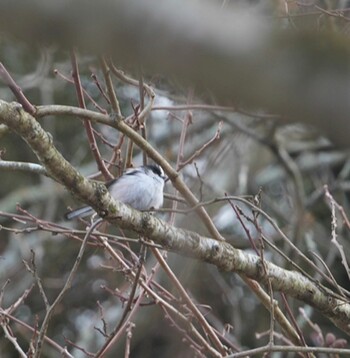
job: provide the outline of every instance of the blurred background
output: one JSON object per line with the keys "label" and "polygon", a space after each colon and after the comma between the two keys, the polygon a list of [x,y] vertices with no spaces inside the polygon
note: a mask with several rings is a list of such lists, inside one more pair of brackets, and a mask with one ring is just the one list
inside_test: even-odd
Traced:
{"label": "blurred background", "polygon": [[[329,200],[325,196],[325,184],[346,213],[349,209],[350,165],[347,150],[330,140],[324,126],[310,125],[307,113],[296,118],[296,108],[291,109],[293,121],[288,121],[288,98],[275,98],[286,105],[283,114],[249,103],[246,95],[242,103],[233,96],[231,102],[219,101],[211,89],[178,81],[177,77],[123,63],[119,65],[116,59],[113,65],[137,82],[141,79],[155,91],[155,99],[146,121],[147,140],[178,170],[186,183],[200,201],[207,202],[206,208],[220,232],[232,245],[252,253],[255,245],[260,250],[264,238],[316,278],[321,280],[318,272],[311,272],[297,251],[293,250],[268,219],[273,220],[293,244],[325,273],[325,263],[339,285],[348,290],[349,278],[337,248],[331,244],[331,213]],[[53,301],[62,288],[75,259],[87,224],[79,222],[65,222],[63,216],[67,208],[81,205],[66,190],[49,178],[30,172],[7,171],[0,167],[0,281],[3,309],[13,304],[35,281],[23,262],[32,262],[31,250],[35,251],[35,265],[49,301]],[[93,242],[87,250],[72,287],[56,310],[49,327],[48,336],[70,352],[75,357],[85,357],[99,350],[105,339],[101,331],[105,320],[108,332],[115,327],[120,319],[132,285],[131,277],[113,261],[111,257]],[[232,350],[262,346],[268,342],[269,313],[236,274],[220,272],[213,266],[168,252],[167,262],[211,325],[226,337]],[[37,105],[61,104],[77,106],[70,53],[54,45],[34,45],[7,35],[0,37],[0,59],[32,104]],[[226,12],[245,11],[274,26],[274,31],[283,31],[348,36],[350,9],[347,1],[227,1],[210,1]],[[145,296],[132,322],[131,357],[200,357],[199,351],[192,348],[185,329],[150,297]],[[78,118],[56,116],[40,119],[40,123],[52,136],[55,145],[67,160],[86,176],[102,180],[90,150],[83,124]],[[326,345],[321,338],[330,332],[341,339],[345,335],[319,313],[301,302],[290,298],[289,304],[308,345]],[[106,86],[98,57],[78,51],[79,73],[86,96],[87,109],[97,110],[94,102],[110,114],[111,110],[100,89]],[[94,125],[97,143],[103,159],[108,163],[118,149],[118,158],[110,168],[117,177],[125,164],[129,143],[126,138],[120,146],[121,134],[107,126]],[[3,161],[38,162],[24,141],[1,126],[0,131],[0,156]],[[164,210],[155,214],[176,226],[209,235],[196,213],[187,211],[184,203],[178,202],[176,208],[184,212],[170,214],[175,205],[171,197],[166,197]],[[144,99],[146,105],[151,100],[145,92],[141,101],[139,87],[112,76],[122,114],[131,120]],[[45,305],[36,285],[13,315],[33,328],[45,315]],[[154,280],[165,289],[152,288],[178,309],[182,309],[178,293],[163,270],[157,269]],[[140,248],[138,243],[130,242],[131,254],[125,245],[112,238],[116,247],[134,269]],[[20,345],[26,349],[33,333],[20,324],[11,322],[10,326]],[[349,249],[349,231],[337,210],[337,239],[347,253]],[[264,254],[266,259],[289,270],[288,261],[265,243]],[[1,333],[0,356],[6,358],[19,356],[12,344]],[[126,342],[125,333],[106,356],[111,357],[124,356]],[[16,100],[9,88],[0,81],[0,99],[7,101]],[[156,263],[156,258],[148,250],[144,268],[149,274]],[[108,234],[136,238],[135,234],[108,227]],[[142,154],[136,146],[133,151],[133,166],[142,165]],[[316,332],[300,312],[300,307],[321,330]],[[46,344],[42,356],[53,357],[59,354]],[[328,83],[329,73],[318,72],[319,83]],[[298,74],[298,79],[317,76],[311,67],[309,72]],[[178,195],[168,181],[165,190],[166,194]],[[210,64],[208,76],[216,76],[215,62]],[[276,326],[276,342],[283,342],[281,330]],[[334,118],[328,118],[330,127],[338,126]],[[299,97],[301,108],[309,98]],[[266,215],[256,212],[251,204],[259,207]],[[280,77],[293,77],[293,73],[283,72]],[[314,66],[324,60],[314,57]],[[232,196],[232,201],[222,200],[225,195]],[[274,298],[281,302],[280,293],[275,293]],[[45,222],[44,229],[38,225],[38,220]],[[249,82],[246,86],[254,88],[255,82]],[[275,353],[274,357],[288,356]]]}

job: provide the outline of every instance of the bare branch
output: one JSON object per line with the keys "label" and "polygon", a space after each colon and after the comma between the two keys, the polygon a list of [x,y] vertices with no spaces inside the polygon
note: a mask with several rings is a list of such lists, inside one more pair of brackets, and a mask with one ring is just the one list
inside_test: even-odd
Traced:
{"label": "bare branch", "polygon": [[[107,209],[109,221],[123,228],[128,228],[149,238],[169,250],[197,258],[215,265],[221,270],[236,272],[264,283],[268,277],[271,282],[273,290],[282,291],[307,303],[318,309],[344,331],[350,334],[350,329],[347,323],[350,316],[350,305],[310,280],[298,272],[285,270],[265,260],[266,274],[261,270],[261,259],[257,256],[248,254],[234,248],[230,244],[203,237],[196,233],[173,227],[147,213],[141,213],[111,199],[106,190],[94,192],[94,186],[76,172],[61,156],[53,146],[50,140],[34,119],[15,104],[10,105],[1,100],[0,105],[0,120],[23,137],[44,165],[50,175],[100,212]],[[104,115],[94,113],[94,116],[110,123]],[[166,162],[163,168],[173,175],[173,171]],[[79,110],[76,112],[86,114],[86,110]],[[142,139],[137,135],[136,140],[142,143]],[[27,134],[29,133],[38,133],[37,137]],[[158,156],[151,150],[152,156]],[[36,129],[28,131],[32,126]]]}
{"label": "bare branch", "polygon": [[36,109],[35,108],[24,95],[20,87],[19,87],[1,62],[0,63],[0,78],[4,84],[6,84],[11,90],[16,97],[19,103],[21,103],[23,107],[27,112],[31,114],[35,114]]}
{"label": "bare branch", "polygon": [[35,357],[39,358],[41,356],[41,352],[45,336],[53,313],[57,306],[62,300],[65,294],[70,288],[83,256],[89,238],[94,229],[103,221],[99,219],[90,227],[85,236],[76,259],[64,286],[52,304],[48,308],[41,327],[37,340],[35,350]]}
{"label": "bare branch", "polygon": [[0,170],[13,171],[17,171],[30,172],[42,175],[48,176],[47,172],[43,166],[35,163],[31,163],[14,161],[5,161],[0,159]]}

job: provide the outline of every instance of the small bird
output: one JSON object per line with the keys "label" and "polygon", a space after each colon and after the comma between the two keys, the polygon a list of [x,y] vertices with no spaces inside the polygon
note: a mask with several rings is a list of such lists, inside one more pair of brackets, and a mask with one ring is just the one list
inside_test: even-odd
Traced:
{"label": "small bird", "polygon": [[[152,164],[133,168],[127,169],[121,176],[106,183],[109,192],[113,198],[122,202],[138,210],[143,211],[160,208],[163,204],[163,193],[165,178],[163,169],[158,165]],[[78,217],[81,218],[91,215],[96,212],[91,207],[86,206],[74,210],[65,214],[66,220],[71,220]]]}

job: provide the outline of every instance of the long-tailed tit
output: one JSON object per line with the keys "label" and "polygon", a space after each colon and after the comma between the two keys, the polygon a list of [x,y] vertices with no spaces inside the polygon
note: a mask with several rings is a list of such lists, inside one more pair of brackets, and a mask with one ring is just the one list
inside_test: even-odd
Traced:
{"label": "long-tailed tit", "polygon": [[[111,181],[106,184],[109,192],[113,198],[122,202],[138,210],[143,211],[153,209],[151,208],[157,209],[161,207],[163,203],[163,192],[165,176],[162,168],[158,165],[153,164],[135,168],[131,168],[125,171],[122,176]],[[85,217],[91,215],[95,212],[91,207],[86,206],[72,211],[65,214],[65,219],[70,220],[79,217]]]}

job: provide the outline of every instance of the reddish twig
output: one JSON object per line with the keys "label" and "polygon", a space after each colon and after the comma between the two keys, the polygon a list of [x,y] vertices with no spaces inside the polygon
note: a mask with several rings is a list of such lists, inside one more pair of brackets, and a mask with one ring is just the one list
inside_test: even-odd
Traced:
{"label": "reddish twig", "polygon": [[[249,230],[244,223],[241,217],[241,214],[243,214],[239,207],[231,202],[231,200],[228,200],[228,202],[232,209],[235,213],[237,218],[246,234],[249,241],[256,254],[260,257],[259,252],[251,235]],[[224,194],[227,196],[227,193]]]}
{"label": "reddish twig", "polygon": [[68,344],[82,352],[88,357],[94,358],[95,356],[94,354],[89,352],[85,349],[79,346],[73,342],[63,335],[63,337],[66,343],[68,343]]}
{"label": "reddish twig", "polygon": [[93,223],[87,232],[81,245],[79,252],[71,270],[65,283],[64,286],[54,301],[46,311],[46,312],[41,328],[39,332],[37,341],[35,347],[35,356],[40,357],[41,352],[43,344],[44,338],[46,335],[49,323],[55,310],[59,304],[62,300],[65,294],[70,288],[79,266],[86,248],[89,238],[93,231],[97,226],[101,224],[102,220],[103,219],[99,219]]}
{"label": "reddish twig", "polygon": [[191,163],[198,157],[202,154],[204,150],[205,150],[212,144],[220,138],[220,135],[222,126],[222,122],[219,122],[218,128],[214,136],[206,143],[200,148],[199,149],[195,151],[195,153],[186,160],[181,162],[179,166],[179,170],[183,168],[185,166]]}
{"label": "reddish twig", "polygon": [[21,88],[19,87],[3,65],[1,61],[0,64],[0,77],[5,84],[10,88],[12,92],[15,96],[18,101],[23,107],[24,110],[29,113],[35,116],[36,110],[35,106],[33,106],[23,93]]}
{"label": "reddish twig", "polygon": [[[107,114],[107,111],[99,105],[98,104],[87,91],[83,88],[81,88],[84,94],[91,102],[94,107],[99,111],[104,114]],[[74,84],[75,84],[74,80],[73,80],[69,78],[63,74],[57,69],[54,69],[53,72],[56,76],[57,75],[69,83]]]}
{"label": "reddish twig", "polygon": [[120,118],[122,116],[118,100],[115,91],[112,80],[110,74],[110,69],[104,57],[100,57],[100,63],[103,74],[105,79],[107,90],[107,94],[111,104],[114,114]]}
{"label": "reddish twig", "polygon": [[162,255],[161,255],[159,250],[155,249],[152,249],[152,253],[153,253],[171,281],[179,292],[184,302],[188,305],[189,309],[194,316],[198,321],[203,329],[210,339],[215,347],[222,355],[226,355],[226,348],[221,342],[215,333],[213,329],[206,320],[198,308],[191,299],[188,294],[166,262]]}
{"label": "reddish twig", "polygon": [[[96,358],[101,355],[105,353],[108,347],[110,347],[112,341],[115,342],[115,337],[118,336],[123,327],[125,327],[125,321],[132,306],[136,292],[136,289],[139,283],[139,279],[142,271],[143,264],[142,264],[145,247],[143,244],[140,251],[140,264],[138,269],[135,275],[134,280],[130,294],[125,308],[122,316],[118,324],[109,336],[107,340],[96,356]],[[143,296],[141,293],[140,296],[137,300],[138,304],[139,305]]]}
{"label": "reddish twig", "polygon": [[[142,73],[142,69],[140,67],[139,72],[140,72],[139,79],[139,90],[140,104],[140,108],[141,112],[143,111],[145,107],[144,96],[145,89],[144,84]],[[141,133],[142,137],[146,140],[147,140],[146,123],[146,118],[147,117],[143,116],[139,119]],[[146,152],[142,151],[143,159],[143,165],[147,165],[147,156]]]}
{"label": "reddish twig", "polygon": [[91,77],[93,80],[93,81],[103,97],[109,105],[111,102],[107,95],[103,89],[98,79],[96,74],[92,73]]}
{"label": "reddish twig", "polygon": [[[188,128],[192,123],[192,114],[189,110],[185,115],[183,119],[181,119],[182,127],[180,136],[179,141],[177,158],[176,163],[176,171],[179,171],[181,162],[183,160],[184,154],[184,149],[186,136]],[[172,211],[168,221],[169,221],[170,224],[174,224],[176,214],[175,210],[177,209],[178,203],[177,201],[173,201],[172,204]],[[193,95],[193,90],[189,90],[187,101],[189,103],[193,102],[192,101]],[[175,191],[175,196],[177,196],[179,191]]]}
{"label": "reddish twig", "polygon": [[292,324],[298,335],[301,343],[306,347],[307,347],[307,345],[303,334],[300,328],[297,323],[297,321],[288,303],[287,297],[286,297],[285,293],[281,292],[281,297],[288,315],[292,323]]}
{"label": "reddish twig", "polygon": [[[90,121],[85,119],[84,124],[87,135],[89,141],[90,147],[96,162],[99,169],[106,180],[110,180],[114,178],[113,177],[106,167],[102,159],[93,133],[92,126]],[[87,109],[86,108],[84,97],[79,74],[78,64],[75,51],[73,50],[71,51],[72,75],[75,84],[76,92],[78,100],[79,107],[83,109]]]}

